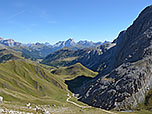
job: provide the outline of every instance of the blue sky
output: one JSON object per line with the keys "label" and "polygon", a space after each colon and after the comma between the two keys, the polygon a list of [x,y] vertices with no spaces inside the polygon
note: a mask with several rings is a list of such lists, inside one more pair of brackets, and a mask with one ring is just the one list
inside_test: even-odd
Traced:
{"label": "blue sky", "polygon": [[26,43],[33,42],[46,42],[54,43],[60,40],[65,40],[72,37],[77,41],[79,40],[102,41],[106,40],[111,41],[116,38],[120,31],[125,29],[132,24],[132,23],[142,10],[147,6],[151,4],[151,0],[0,0],[0,36],[6,38],[12,38],[18,41]]}

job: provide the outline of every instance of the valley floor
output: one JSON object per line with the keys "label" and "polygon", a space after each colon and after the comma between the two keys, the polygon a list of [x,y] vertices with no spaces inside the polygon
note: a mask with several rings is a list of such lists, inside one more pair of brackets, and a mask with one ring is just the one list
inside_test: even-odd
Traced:
{"label": "valley floor", "polygon": [[50,105],[38,105],[32,104],[29,106],[27,106],[27,104],[16,103],[5,101],[1,104],[0,109],[0,114],[152,114],[152,111],[148,111],[144,110],[131,112],[129,111],[123,112],[119,112],[107,111],[102,109],[96,108],[89,106],[86,105],[82,103],[77,101],[75,103],[75,98],[73,97],[69,91],[67,91],[67,98],[64,104],[59,106],[55,105],[56,104]]}

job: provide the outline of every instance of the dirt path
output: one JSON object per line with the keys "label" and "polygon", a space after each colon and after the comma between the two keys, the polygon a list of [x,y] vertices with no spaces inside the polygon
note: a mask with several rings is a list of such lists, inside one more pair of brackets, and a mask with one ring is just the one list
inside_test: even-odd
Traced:
{"label": "dirt path", "polygon": [[71,97],[69,93],[69,91],[67,95],[68,97],[66,100],[66,101],[75,105],[81,108],[92,108],[89,106],[83,106],[78,104],[74,102],[69,100],[70,98],[71,100]]}
{"label": "dirt path", "polygon": [[[91,106],[83,106],[76,103],[72,101],[70,101],[71,97],[68,90],[67,89],[67,94],[68,98],[65,100],[68,102],[77,106],[77,107],[84,108],[91,108]],[[101,110],[103,111],[110,114],[118,114],[116,113],[102,109]]]}

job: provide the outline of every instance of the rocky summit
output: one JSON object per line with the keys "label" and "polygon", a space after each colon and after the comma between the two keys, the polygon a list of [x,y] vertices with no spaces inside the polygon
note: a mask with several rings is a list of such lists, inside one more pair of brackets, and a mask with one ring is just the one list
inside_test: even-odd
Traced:
{"label": "rocky summit", "polygon": [[20,46],[22,44],[18,42],[16,42],[12,39],[5,39],[0,37],[0,44],[7,46],[11,46],[9,47],[14,46]]}
{"label": "rocky summit", "polygon": [[103,53],[98,61],[98,63],[100,67],[100,71],[101,71],[97,77],[90,81],[84,84],[83,85],[79,91],[79,100],[80,100],[92,106],[98,107],[109,110],[113,109],[117,110],[128,109],[132,109],[136,107],[140,104],[145,102],[145,99],[149,91],[152,87],[152,31],[152,6],[148,6],[148,7],[144,9],[138,17],[133,23],[127,30],[121,32],[118,37],[112,42],[115,44],[114,46]]}

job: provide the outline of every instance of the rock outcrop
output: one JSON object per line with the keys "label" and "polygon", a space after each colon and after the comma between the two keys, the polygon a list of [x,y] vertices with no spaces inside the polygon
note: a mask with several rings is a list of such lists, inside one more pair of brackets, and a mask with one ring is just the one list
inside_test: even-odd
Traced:
{"label": "rock outcrop", "polygon": [[3,97],[1,96],[0,96],[0,103],[1,105],[3,101]]}
{"label": "rock outcrop", "polygon": [[5,39],[0,37],[0,44],[7,46],[11,46],[9,47],[14,46],[20,46],[22,44],[18,42],[16,42],[12,39]]}
{"label": "rock outcrop", "polygon": [[96,78],[83,85],[80,89],[79,94],[80,92],[79,100],[80,100],[88,104],[93,106],[98,107],[109,110],[112,109],[118,110],[123,109],[131,109],[136,107],[145,100],[145,97],[148,92],[152,87],[152,6],[149,6],[142,11],[142,12],[134,22],[127,30],[120,33],[117,39],[112,42],[116,44],[116,45],[107,50],[102,54],[98,60],[98,65],[97,65],[101,72],[99,74]]}

